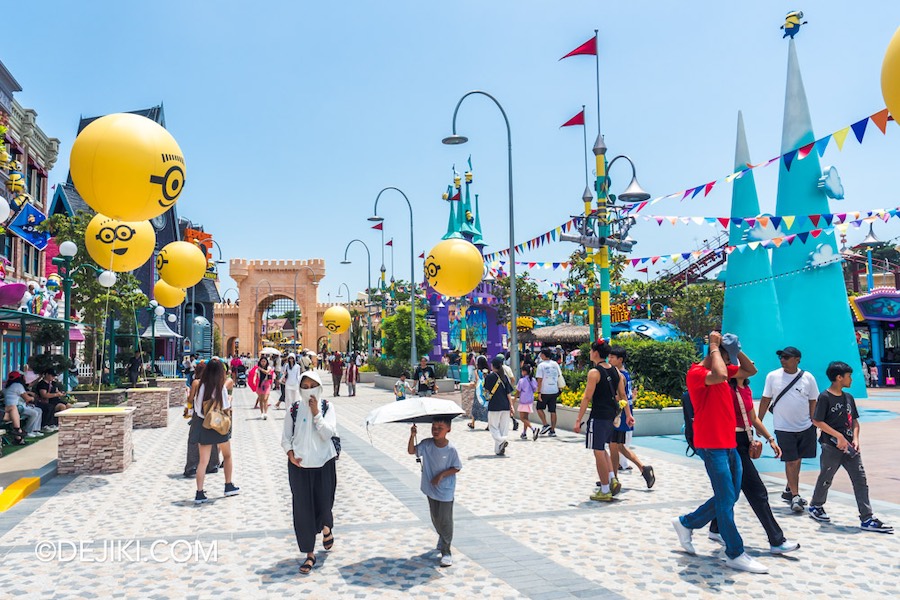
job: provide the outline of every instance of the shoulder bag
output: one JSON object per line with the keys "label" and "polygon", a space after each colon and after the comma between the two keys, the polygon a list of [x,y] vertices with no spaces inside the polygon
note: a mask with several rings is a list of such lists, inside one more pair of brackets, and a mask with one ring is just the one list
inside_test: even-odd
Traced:
{"label": "shoulder bag", "polygon": [[763,445],[761,441],[755,439],[752,426],[749,420],[743,399],[740,395],[740,393],[735,390],[734,392],[738,403],[740,407],[745,428],[750,443],[749,444],[748,454],[751,459],[757,459],[761,457]]}
{"label": "shoulder bag", "polygon": [[204,411],[204,418],[202,426],[207,429],[213,430],[225,436],[231,429],[231,418],[225,413],[220,404],[215,404],[211,403],[209,409]]}
{"label": "shoulder bag", "polygon": [[558,364],[554,363],[556,364],[558,375],[557,383],[559,391],[567,388],[567,383],[560,368]]}
{"label": "shoulder bag", "polygon": [[774,410],[775,406],[788,390],[801,379],[804,373],[803,369],[799,371],[797,375],[778,395],[775,399],[770,406],[768,410],[774,414]]}
{"label": "shoulder bag", "polygon": [[[290,412],[292,420],[292,437],[293,435],[293,429],[296,424],[297,414],[300,402],[301,401],[295,401],[290,408]],[[331,440],[336,452],[336,460],[339,459],[342,450],[341,439],[339,436],[332,436]],[[327,412],[330,406],[330,405],[324,397],[321,401],[321,406],[320,410],[323,418]]]}

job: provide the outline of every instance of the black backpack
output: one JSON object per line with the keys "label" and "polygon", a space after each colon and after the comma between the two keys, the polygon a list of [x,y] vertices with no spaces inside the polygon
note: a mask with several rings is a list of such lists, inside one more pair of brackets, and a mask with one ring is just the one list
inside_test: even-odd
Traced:
{"label": "black backpack", "polygon": [[[339,459],[342,448],[341,444],[341,440],[339,436],[332,436],[331,440],[336,450],[336,460]],[[296,401],[291,405],[290,412],[293,424],[296,423],[299,401]],[[330,405],[324,397],[321,401],[321,406],[320,410],[323,417],[326,413]]]}
{"label": "black backpack", "polygon": [[684,434],[688,446],[685,451],[686,455],[691,456],[696,455],[694,444],[694,431],[693,427],[694,415],[694,411],[689,393],[686,391],[682,396],[682,404],[684,420]]}

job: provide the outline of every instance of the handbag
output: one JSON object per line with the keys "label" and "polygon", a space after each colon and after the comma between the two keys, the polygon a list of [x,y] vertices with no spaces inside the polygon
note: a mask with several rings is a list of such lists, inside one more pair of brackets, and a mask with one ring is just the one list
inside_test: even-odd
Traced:
{"label": "handbag", "polygon": [[202,426],[207,429],[213,430],[225,436],[231,429],[231,418],[221,408],[221,406],[213,406],[205,412]]}
{"label": "handbag", "polygon": [[559,391],[568,388],[567,383],[562,373],[562,372],[557,365],[558,369],[558,377],[557,382]]}
{"label": "handbag", "polygon": [[748,450],[748,454],[751,459],[757,459],[761,457],[763,447],[762,442],[756,439],[749,421],[743,399],[735,390],[736,398],[741,410],[744,426],[750,443]]}

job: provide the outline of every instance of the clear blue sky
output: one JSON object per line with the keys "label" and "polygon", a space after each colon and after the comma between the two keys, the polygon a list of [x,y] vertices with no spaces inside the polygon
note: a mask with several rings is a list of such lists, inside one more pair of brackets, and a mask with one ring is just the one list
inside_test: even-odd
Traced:
{"label": "clear blue sky", "polygon": [[[218,239],[227,258],[325,258],[328,274],[319,291],[322,301],[344,281],[354,290],[365,287],[365,260],[358,245],[352,249],[353,266],[339,265],[346,242],[360,236],[373,250],[373,270],[380,265],[379,239],[366,220],[379,189],[393,184],[406,192],[415,207],[415,255],[436,243],[446,226],[447,206],[441,201],[454,161],[460,168],[472,153],[488,251],[508,247],[505,131],[500,113],[485,98],[469,98],[460,110],[459,130],[472,140],[463,147],[442,146],[457,99],[471,88],[488,90],[502,102],[512,123],[517,243],[546,231],[580,210],[584,178],[581,129],[557,127],[587,104],[590,143],[596,131],[593,56],[557,60],[600,30],[602,126],[611,154],[628,153],[637,163],[640,182],[655,198],[729,174],[733,161],[736,114],[742,108],[754,161],[779,154],[787,48],[779,29],[787,10],[804,9],[807,21],[796,40],[817,137],[837,130],[884,107],[879,82],[883,52],[900,19],[900,3],[880,1],[754,2],[563,2],[516,1],[432,3],[415,1],[318,3],[306,2],[72,2],[29,1],[0,57],[24,88],[18,102],[37,110],[43,131],[62,140],[61,155],[50,182],[63,182],[78,118],[165,103],[167,126],[179,142],[187,161],[187,187],[178,204],[179,214],[201,223]],[[832,205],[835,212],[898,206],[895,175],[900,157],[900,130],[892,123],[885,137],[871,126],[862,146],[850,138],[841,154],[831,147],[822,162],[840,168],[848,199]],[[642,221],[631,233],[638,241],[633,257],[688,251],[715,231],[708,226],[655,226]],[[396,277],[409,279],[408,215],[402,198],[385,195],[380,202],[387,236],[395,238]],[[648,214],[727,216],[731,186],[720,184],[707,199],[660,202]],[[762,211],[774,212],[777,169],[771,167],[757,175]],[[574,245],[560,243],[526,255],[526,260],[566,260]],[[900,222],[875,225],[882,239],[900,235]],[[627,184],[628,169],[616,165],[613,189]],[[859,241],[865,232],[853,229],[849,239]],[[560,278],[540,270],[538,277]]]}

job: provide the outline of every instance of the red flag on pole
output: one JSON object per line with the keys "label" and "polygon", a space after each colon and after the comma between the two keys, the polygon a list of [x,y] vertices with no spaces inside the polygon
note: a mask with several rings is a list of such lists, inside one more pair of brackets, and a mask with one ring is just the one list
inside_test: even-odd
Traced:
{"label": "red flag on pole", "polygon": [[384,245],[392,247],[393,245],[393,239],[391,239]]}
{"label": "red flag on pole", "polygon": [[425,256],[424,252],[420,254],[418,258],[423,259],[425,258]]}
{"label": "red flag on pole", "polygon": [[461,196],[459,191],[456,191],[458,192],[449,199],[452,201],[459,201],[461,200]]}
{"label": "red flag on pole", "polygon": [[564,123],[560,128],[564,127],[581,125],[581,126],[585,125],[585,112],[583,108],[579,113],[574,116]]}
{"label": "red flag on pole", "polygon": [[646,273],[648,273],[648,268],[645,268],[641,269],[637,269],[637,272]]}
{"label": "red flag on pole", "polygon": [[373,226],[372,225],[372,229],[383,231],[383,222],[380,222]]}
{"label": "red flag on pole", "polygon": [[560,60],[577,55],[597,55],[597,43],[596,37],[592,37],[591,39],[578,47],[561,58]]}

